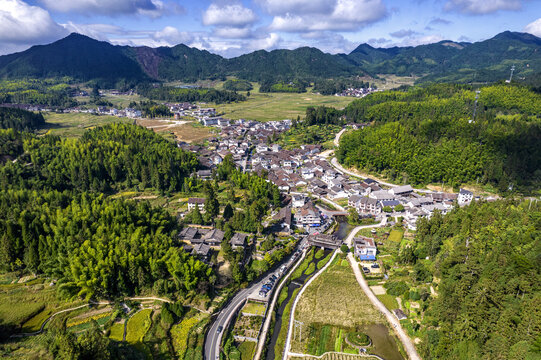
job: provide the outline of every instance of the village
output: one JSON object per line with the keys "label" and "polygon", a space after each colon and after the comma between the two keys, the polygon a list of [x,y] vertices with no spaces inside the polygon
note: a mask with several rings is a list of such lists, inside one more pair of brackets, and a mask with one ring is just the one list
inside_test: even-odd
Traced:
{"label": "village", "polygon": [[[277,235],[308,235],[309,244],[330,249],[339,248],[342,242],[331,235],[325,233],[337,219],[343,219],[353,213],[361,220],[379,222],[385,218],[400,219],[406,228],[415,231],[419,218],[430,218],[436,210],[445,215],[457,204],[461,206],[468,204],[474,199],[473,193],[462,188],[458,194],[414,189],[411,185],[387,186],[369,178],[362,179],[348,175],[333,165],[327,152],[319,145],[302,145],[298,148],[287,150],[270,140],[291,128],[291,120],[260,122],[242,119],[233,121],[217,116],[214,108],[203,108],[188,104],[168,104],[177,118],[188,116],[194,117],[203,125],[219,128],[219,135],[206,140],[204,144],[189,144],[179,140],[178,147],[196,153],[203,169],[197,171],[197,177],[203,180],[211,179],[215,168],[224,161],[226,156],[231,156],[236,166],[244,172],[251,172],[266,176],[268,180],[277,186],[283,196],[283,207],[272,214],[268,222],[273,222]],[[203,229],[187,228],[179,235],[188,251],[192,251],[208,262],[213,249],[219,250],[224,232],[218,229]],[[375,262],[377,250],[374,239],[364,237],[354,239],[355,254]],[[244,250],[250,247],[249,234],[235,233],[229,244],[235,249],[242,249],[246,256],[251,255]],[[188,212],[197,207],[204,213],[205,198],[190,198],[188,202]],[[369,124],[349,124],[347,128],[363,128]]]}

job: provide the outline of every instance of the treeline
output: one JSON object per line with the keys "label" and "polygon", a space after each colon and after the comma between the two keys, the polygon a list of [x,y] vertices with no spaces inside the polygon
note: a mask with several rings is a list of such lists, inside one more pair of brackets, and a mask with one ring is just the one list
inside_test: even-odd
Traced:
{"label": "treeline", "polygon": [[313,93],[319,93],[323,95],[333,95],[341,92],[349,88],[369,88],[370,86],[369,82],[365,82],[356,78],[339,78],[335,79],[319,79],[314,82]]}
{"label": "treeline", "polygon": [[541,150],[539,140],[541,136],[541,124],[537,116],[541,105],[541,96],[523,87],[499,85],[481,88],[475,121],[472,119],[475,93],[466,86],[452,85],[435,85],[425,88],[377,93],[351,103],[345,110],[346,118],[360,122],[372,122],[375,126],[344,134],[337,152],[338,160],[347,166],[356,166],[366,170],[382,173],[393,181],[421,184],[446,182],[456,188],[463,183],[472,182],[495,185],[500,192],[519,187],[535,187],[540,184]]}
{"label": "treeline", "polygon": [[61,78],[59,79],[48,79],[40,80],[36,79],[22,80],[8,80],[0,81],[0,104],[5,103],[44,105],[52,107],[71,107],[77,105],[77,101],[70,96],[73,90],[69,83],[72,80],[68,78]]}
{"label": "treeline", "polygon": [[236,91],[249,91],[253,89],[252,85],[249,81],[245,80],[235,79],[231,79],[224,82],[223,87],[225,90]]}
{"label": "treeline", "polygon": [[271,80],[267,79],[267,80],[261,82],[259,92],[264,93],[272,92],[293,93],[302,93],[306,92],[306,88],[309,84],[308,82],[303,80],[297,79],[293,81],[287,82],[283,81],[275,82]]}
{"label": "treeline", "polygon": [[98,297],[108,297],[138,294],[147,291],[157,294],[182,297],[193,291],[205,291],[211,270],[179,248],[173,246],[173,238],[176,232],[176,220],[164,209],[151,207],[146,203],[108,199],[103,195],[83,193],[75,195],[53,191],[49,192],[39,192],[24,190],[0,191],[0,255],[2,271],[13,271],[26,269],[36,273],[43,273],[58,280],[59,292],[66,297],[83,296],[87,299]]}
{"label": "treeline", "polygon": [[0,107],[0,129],[6,129],[10,128],[21,131],[26,130],[34,130],[44,125],[45,121],[43,115],[40,113],[36,113],[20,109],[14,108],[4,107]]}
{"label": "treeline", "polygon": [[537,359],[541,354],[541,258],[541,213],[537,203],[508,201],[501,200],[493,203],[481,202],[462,208],[456,208],[444,217],[436,213],[430,220],[419,219],[415,245],[400,250],[410,254],[403,257],[414,266],[419,281],[425,282],[434,276],[440,279],[437,289],[438,295],[422,305],[427,308],[422,323],[423,343],[418,347],[423,358],[438,359]]}
{"label": "treeline", "polygon": [[198,164],[196,155],[182,150],[153,132],[139,126],[123,124],[114,124],[86,131],[81,139],[64,139],[54,136],[46,136],[39,138],[30,138],[24,142],[24,155],[15,163],[9,162],[0,168],[0,189],[34,189],[90,191],[105,192],[134,187],[141,189],[151,187],[164,192],[171,192],[181,189],[185,178],[191,174]]}
{"label": "treeline", "polygon": [[171,102],[211,102],[216,104],[236,102],[241,101],[245,101],[246,97],[231,91],[224,91],[212,89],[185,89],[166,86],[154,87],[150,85],[140,85],[137,89],[138,94],[152,100],[159,100]]}

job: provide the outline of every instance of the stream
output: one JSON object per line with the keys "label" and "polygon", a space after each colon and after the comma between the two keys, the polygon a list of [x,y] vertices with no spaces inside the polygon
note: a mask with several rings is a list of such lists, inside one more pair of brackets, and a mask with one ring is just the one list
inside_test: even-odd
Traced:
{"label": "stream", "polygon": [[[319,259],[313,259],[310,263],[315,263],[316,269],[313,273],[309,275],[305,275],[306,269],[302,274],[302,275],[291,282],[287,286],[287,298],[281,303],[279,307],[276,311],[275,322],[273,327],[272,336],[268,345],[268,348],[266,356],[266,360],[275,360],[275,346],[279,336],[282,323],[282,316],[287,304],[291,301],[293,293],[296,289],[301,287],[309,277],[317,273],[317,266],[319,262],[327,257],[331,252],[330,250],[325,250],[324,255]],[[318,251],[315,248],[314,251]],[[287,318],[286,321],[290,321]]]}

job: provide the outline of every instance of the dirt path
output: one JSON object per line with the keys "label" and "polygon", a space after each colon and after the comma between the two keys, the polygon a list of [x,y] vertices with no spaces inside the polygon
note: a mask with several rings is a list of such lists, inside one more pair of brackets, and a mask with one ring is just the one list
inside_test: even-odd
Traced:
{"label": "dirt path", "polygon": [[413,343],[402,328],[398,320],[379,300],[370,289],[360,270],[357,262],[350,252],[347,257],[354,272],[357,281],[374,306],[384,314],[398,336],[411,360],[419,360],[421,359],[417,352]]}

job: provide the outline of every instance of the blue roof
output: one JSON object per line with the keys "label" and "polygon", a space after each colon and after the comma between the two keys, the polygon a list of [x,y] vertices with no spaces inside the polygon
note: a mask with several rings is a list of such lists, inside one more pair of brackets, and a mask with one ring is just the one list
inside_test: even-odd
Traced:
{"label": "blue roof", "polygon": [[372,255],[360,255],[360,259],[364,261],[367,261],[372,260],[372,261],[376,260],[376,256]]}

